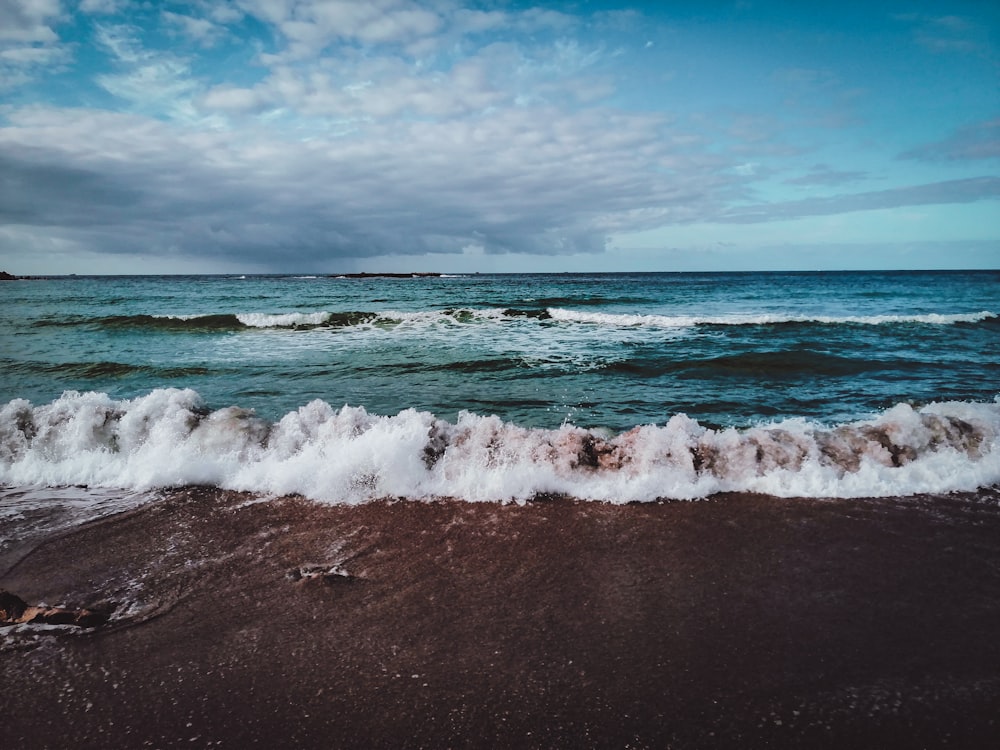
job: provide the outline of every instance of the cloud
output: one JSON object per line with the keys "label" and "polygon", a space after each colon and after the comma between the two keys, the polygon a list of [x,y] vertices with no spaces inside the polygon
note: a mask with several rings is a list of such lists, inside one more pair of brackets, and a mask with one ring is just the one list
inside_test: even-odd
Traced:
{"label": "cloud", "polygon": [[199,101],[206,110],[219,110],[233,114],[285,109],[309,117],[325,116],[335,118],[386,118],[407,114],[442,118],[480,111],[510,98],[490,83],[490,68],[481,60],[467,60],[456,64],[451,70],[426,73],[415,72],[400,59],[381,58],[376,60],[365,60],[352,69],[345,66],[337,71],[321,64],[309,66],[277,65],[264,80],[252,87],[245,88],[224,85],[211,88]]}
{"label": "cloud", "polygon": [[11,41],[25,43],[51,43],[58,40],[58,36],[52,27],[61,14],[59,0],[0,0],[0,41]]}
{"label": "cloud", "polygon": [[81,0],[79,7],[80,11],[91,14],[112,14],[120,12],[126,5],[129,0]]}
{"label": "cloud", "polygon": [[275,26],[288,45],[283,58],[299,59],[316,55],[338,42],[367,45],[393,44],[397,45],[412,42],[435,33],[442,24],[442,17],[434,10],[411,0],[369,0],[363,3],[352,0],[243,0],[240,4],[241,9]]}
{"label": "cloud", "polygon": [[435,66],[415,65],[403,55],[342,55],[335,62],[322,58],[309,62],[274,62],[264,78],[252,86],[216,85],[204,93],[198,102],[207,112],[233,115],[283,111],[310,117],[327,117],[339,120],[357,118],[378,120],[406,115],[439,119],[479,114],[496,107],[511,106],[594,103],[614,92],[613,83],[605,76],[589,74],[589,70],[603,55],[602,49],[558,41],[535,48],[507,42],[493,42]]}
{"label": "cloud", "polygon": [[506,13],[494,10],[488,11],[473,9],[459,8],[454,13],[451,19],[452,27],[456,33],[461,35],[470,34],[478,34],[504,28],[509,22],[509,17]]}
{"label": "cloud", "polygon": [[902,153],[900,158],[924,161],[961,161],[995,159],[1000,158],[1000,118],[968,125],[957,130],[944,140],[922,145]]}
{"label": "cloud", "polygon": [[167,24],[175,28],[183,35],[193,40],[204,47],[212,47],[226,32],[224,27],[206,18],[196,17],[162,10],[162,17]]}
{"label": "cloud", "polygon": [[810,172],[797,178],[785,179],[785,184],[809,186],[814,185],[822,185],[829,186],[861,181],[868,179],[869,173],[864,171],[836,170],[824,164],[818,164],[811,167]]}
{"label": "cloud", "polygon": [[982,177],[953,180],[874,191],[745,206],[728,210],[720,216],[719,220],[728,223],[752,223],[790,219],[808,216],[830,215],[860,211],[936,204],[967,203],[1000,197],[1000,177]]}
{"label": "cloud", "polygon": [[599,109],[569,115],[556,109],[507,108],[491,116],[443,122],[397,121],[369,125],[363,132],[295,141],[261,124],[238,132],[201,130],[128,114],[36,108],[8,111],[8,124],[0,129],[0,173],[5,175],[2,224],[19,227],[19,242],[41,242],[45,235],[117,255],[144,252],[277,269],[334,267],[339,259],[429,253],[458,253],[472,245],[490,253],[561,254],[601,252],[612,234],[696,222],[750,223],[903,206],[976,201],[1000,196],[1000,178],[985,177],[779,203],[727,208],[748,198],[746,180],[680,139],[676,144],[664,119]]}
{"label": "cloud", "polygon": [[[151,251],[163,258],[195,257],[274,270],[330,264],[339,259],[481,249],[483,253],[563,254],[600,252],[612,235],[699,225],[764,222],[865,210],[997,198],[996,180],[971,167],[1000,154],[997,120],[971,125],[899,155],[920,162],[923,185],[908,185],[897,175],[892,190],[855,191],[871,174],[838,166],[863,163],[875,174],[894,177],[893,163],[876,130],[859,116],[885,91],[883,77],[874,74],[865,100],[853,60],[792,55],[777,36],[774,51],[736,76],[748,58],[722,46],[712,47],[711,20],[694,25],[644,6],[643,11],[558,11],[544,4],[450,0],[197,0],[164,4],[95,0],[0,0],[0,91],[26,85],[0,111],[0,254],[17,247],[98,249],[121,256]],[[916,39],[975,40],[982,29],[967,18],[942,15],[902,17]],[[791,185],[841,194],[761,204],[761,197],[794,195]],[[31,102],[64,102],[67,108],[21,105]],[[99,102],[108,110],[69,108]],[[695,32],[686,42],[673,26]],[[844,160],[814,164],[837,152]],[[962,65],[983,64],[983,58],[967,57]],[[907,139],[905,123],[893,135]]]}
{"label": "cloud", "polygon": [[[314,267],[340,258],[459,251],[472,244],[492,253],[554,254],[602,251],[610,232],[649,227],[717,213],[731,184],[660,137],[664,123],[657,118],[602,111],[568,117],[557,110],[508,110],[489,118],[445,123],[400,122],[370,127],[362,137],[331,137],[295,142],[267,130],[237,134],[184,128],[135,115],[34,108],[10,112],[8,126],[0,130],[0,155],[14,180],[4,222],[100,247],[111,254],[143,251],[253,263],[273,268]],[[666,164],[683,178],[665,175]]]}
{"label": "cloud", "polygon": [[197,116],[190,100],[200,87],[190,74],[190,66],[185,59],[169,52],[145,49],[140,39],[140,29],[128,24],[97,24],[95,28],[95,41],[111,55],[116,72],[96,76],[95,81],[109,93],[131,104],[135,110],[155,115],[186,119],[191,119]]}
{"label": "cloud", "polygon": [[0,93],[24,86],[36,80],[45,72],[58,69],[71,59],[70,49],[60,43],[55,27],[62,19],[59,0],[0,0]]}
{"label": "cloud", "polygon": [[980,53],[990,48],[990,31],[971,19],[953,15],[939,16],[912,13],[895,15],[896,20],[910,25],[913,40],[918,45],[935,54],[957,53],[961,54]]}

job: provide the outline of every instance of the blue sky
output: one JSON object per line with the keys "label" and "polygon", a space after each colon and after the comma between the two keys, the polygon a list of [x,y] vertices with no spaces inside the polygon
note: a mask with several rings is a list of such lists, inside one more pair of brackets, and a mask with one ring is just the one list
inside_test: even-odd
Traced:
{"label": "blue sky", "polygon": [[360,270],[526,271],[904,268],[994,268],[1000,266],[1000,6],[986,2],[579,2],[545,3],[443,0],[210,0],[179,2],[0,0],[0,268],[17,273],[325,272]]}

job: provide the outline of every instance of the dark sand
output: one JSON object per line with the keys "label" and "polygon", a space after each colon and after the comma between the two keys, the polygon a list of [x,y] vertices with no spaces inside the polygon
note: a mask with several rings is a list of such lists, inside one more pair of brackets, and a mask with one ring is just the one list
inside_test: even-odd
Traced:
{"label": "dark sand", "polygon": [[162,502],[92,523],[4,556],[0,585],[33,604],[118,608],[110,624],[98,629],[28,625],[0,628],[0,746],[7,748],[187,747],[808,748],[1000,748],[1000,493],[910,499],[827,501],[728,496],[700,502],[615,506],[558,499],[516,506],[451,502],[382,502],[356,507],[325,506],[293,498],[253,504],[251,496],[204,489],[171,492]]}

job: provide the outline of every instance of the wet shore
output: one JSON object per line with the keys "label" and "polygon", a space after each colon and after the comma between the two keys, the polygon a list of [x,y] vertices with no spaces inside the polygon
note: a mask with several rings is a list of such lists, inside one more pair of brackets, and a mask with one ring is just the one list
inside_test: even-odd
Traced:
{"label": "wet shore", "polygon": [[617,506],[559,498],[517,505],[403,501],[332,507],[296,498],[266,499],[213,489],[195,488],[168,492],[157,502],[26,543],[3,556],[0,586],[33,605],[106,612],[111,618],[98,628],[30,623],[0,627],[3,735],[13,747],[539,747],[770,747],[990,747],[1000,740],[1000,492],[876,500],[791,500],[738,494],[701,501]]}

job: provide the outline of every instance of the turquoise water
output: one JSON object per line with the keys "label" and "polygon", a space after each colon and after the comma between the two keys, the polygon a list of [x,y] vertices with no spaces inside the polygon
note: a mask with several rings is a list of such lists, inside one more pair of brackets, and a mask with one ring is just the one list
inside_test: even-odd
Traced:
{"label": "turquoise water", "polygon": [[366,279],[301,276],[195,277],[75,277],[5,282],[0,333],[0,487],[87,485],[140,491],[194,483],[352,503],[385,496],[520,500],[551,492],[612,501],[700,497],[724,491],[753,491],[785,496],[870,496],[974,489],[1000,483],[1000,271],[980,272],[486,275]]}
{"label": "turquoise water", "polygon": [[300,277],[76,277],[5,283],[0,328],[0,403],[19,397],[45,404],[67,390],[102,391],[116,398],[132,398],[162,387],[191,387],[215,408],[236,404],[273,420],[317,397],[335,405],[363,405],[372,413],[394,414],[410,406],[452,420],[463,409],[526,425],[551,428],[565,422],[622,431],[638,424],[663,422],[680,411],[711,425],[745,426],[767,418],[800,416],[838,422],[903,403],[921,404],[943,400],[992,400],[1000,391],[1000,272],[940,273],[844,273],[496,275],[406,279],[348,279]]}

